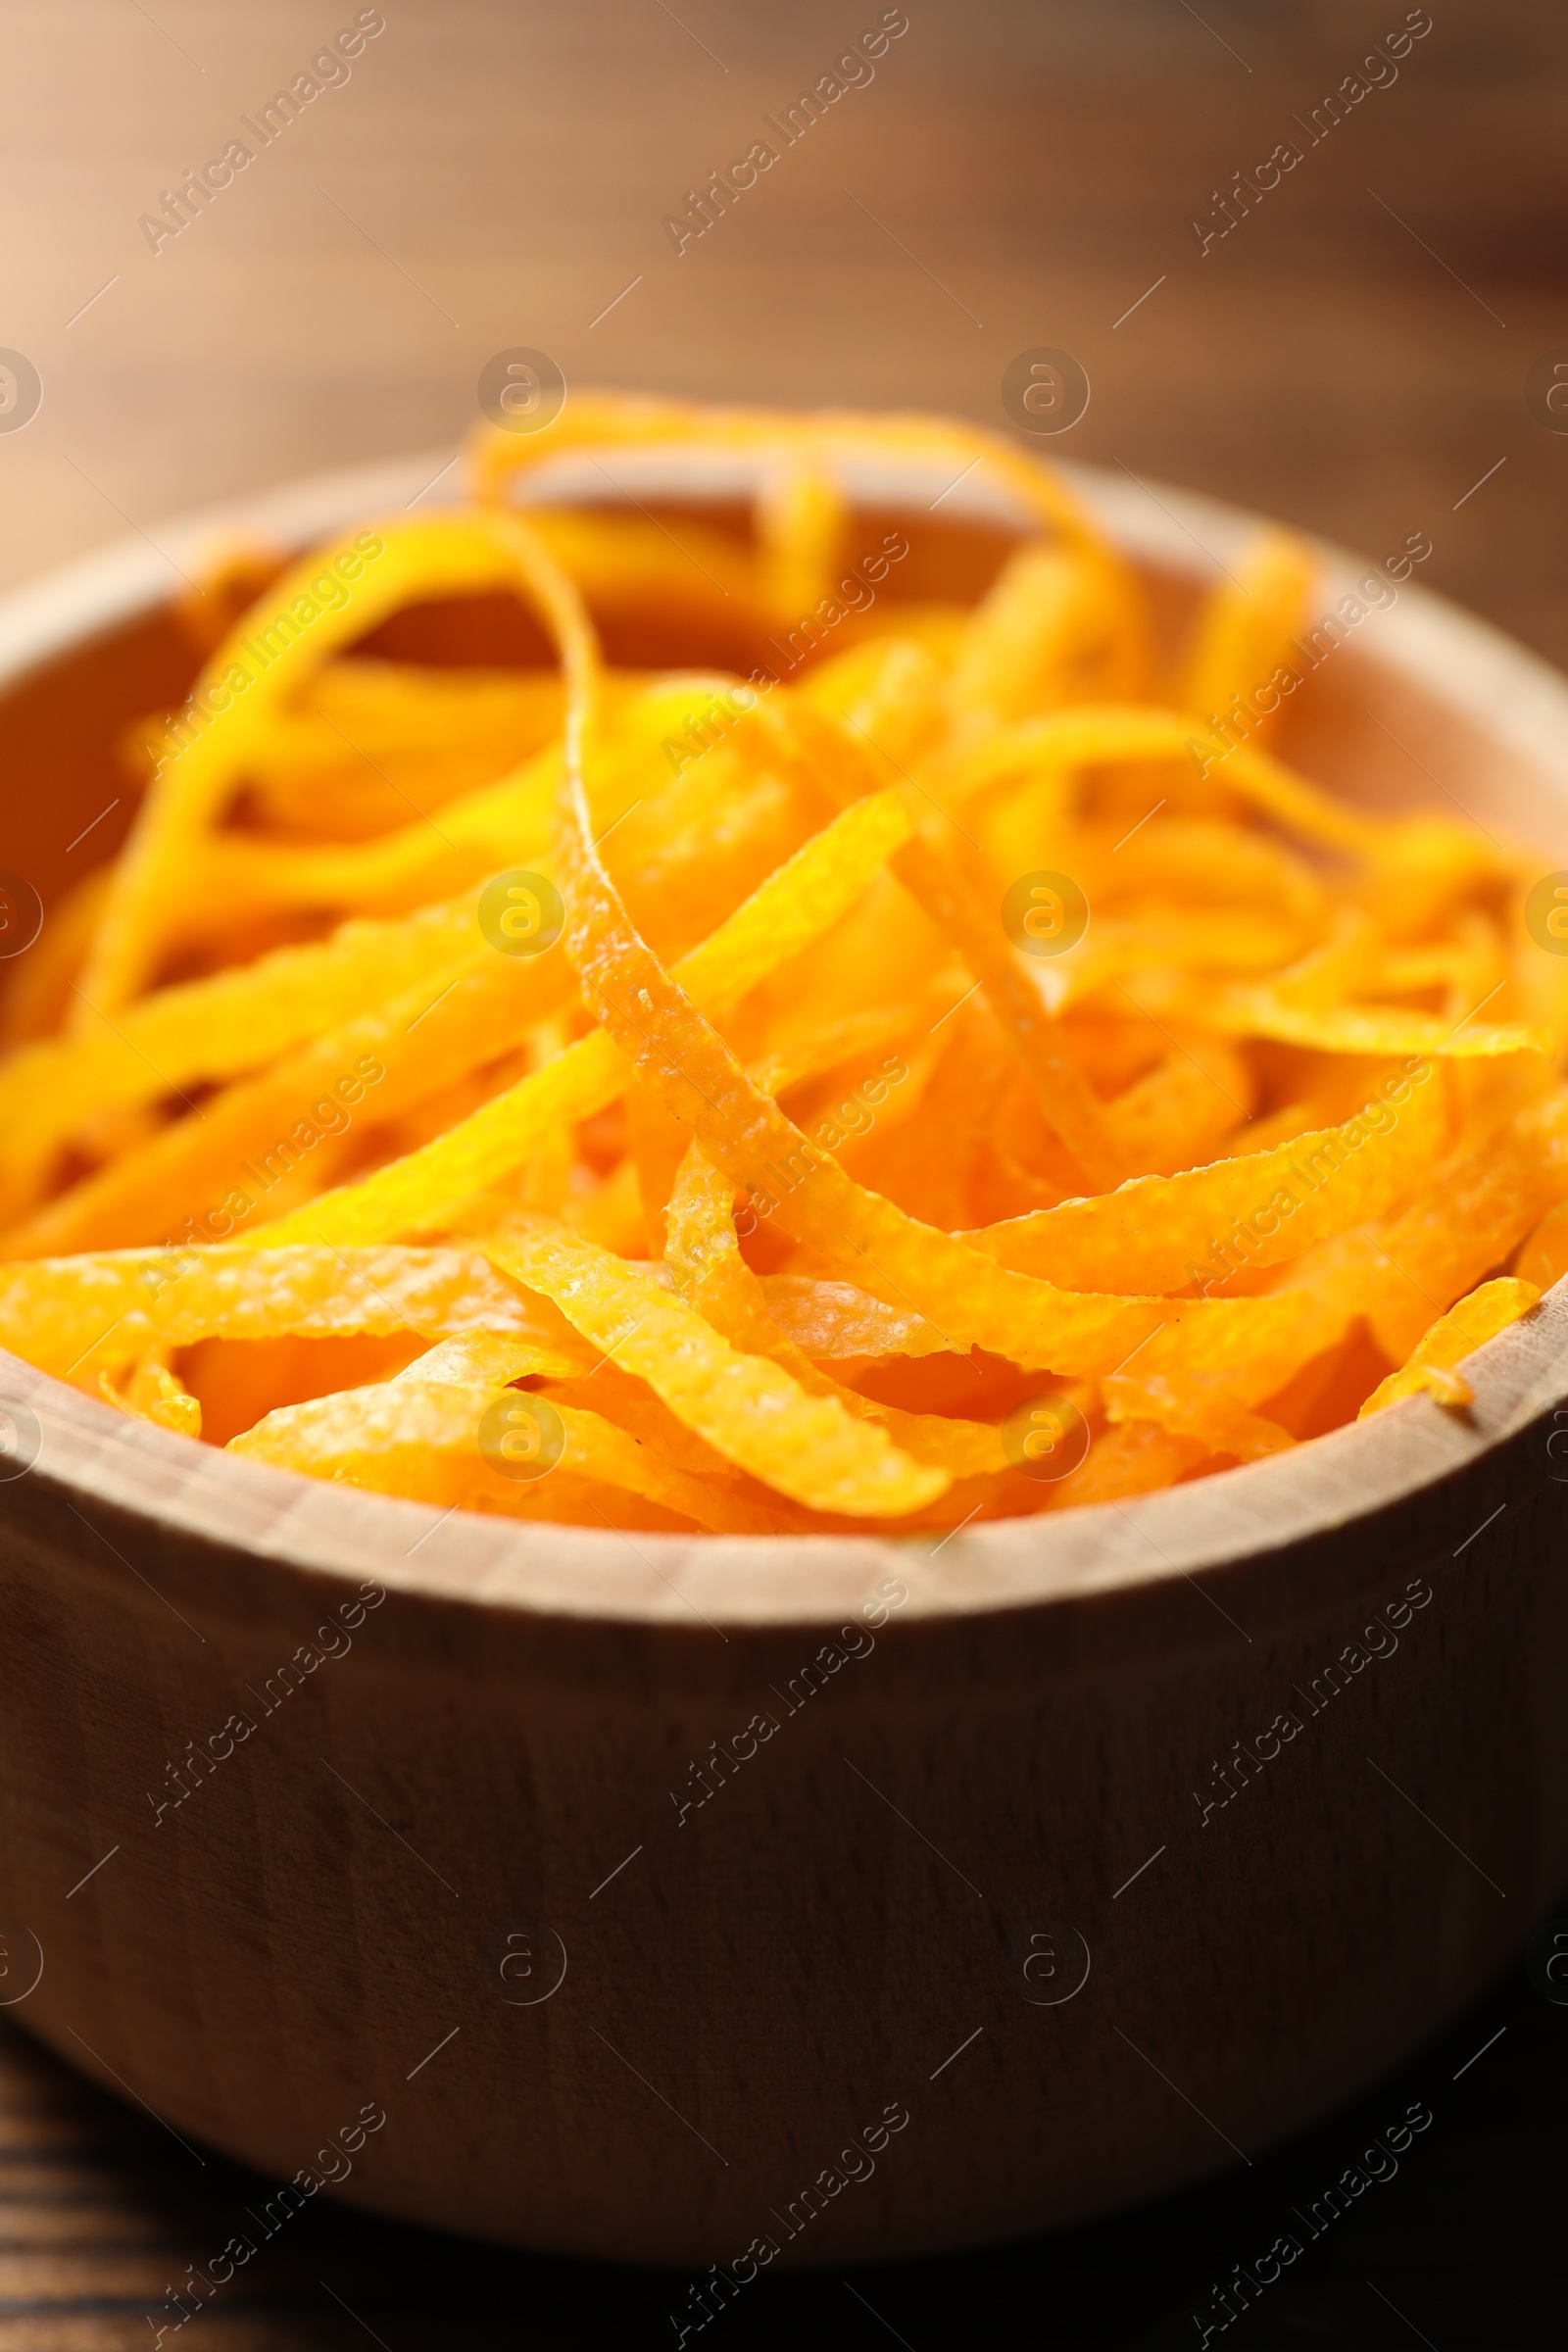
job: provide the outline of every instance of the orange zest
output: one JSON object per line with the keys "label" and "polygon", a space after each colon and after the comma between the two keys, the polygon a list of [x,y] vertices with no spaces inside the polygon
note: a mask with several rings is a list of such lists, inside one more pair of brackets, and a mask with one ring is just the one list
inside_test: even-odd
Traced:
{"label": "orange zest", "polygon": [[[1171,631],[1084,501],[1010,442],[942,418],[752,411],[583,392],[536,435],[481,431],[454,509],[376,518],[290,559],[231,549],[215,576],[205,662],[184,706],[123,729],[130,837],[51,914],[0,1002],[0,1344],[116,1411],[286,1471],[521,1521],[704,1536],[934,1530],[1120,1498],[1267,1458],[1414,1395],[1463,1407],[1467,1360],[1568,1271],[1568,989],[1527,915],[1540,862],[1443,809],[1387,815],[1290,759],[1318,558],[1289,532],[1264,530]],[[637,474],[635,502],[560,504],[555,459]],[[694,461],[754,482],[752,510],[692,500]],[[931,490],[883,506],[888,474]]]}

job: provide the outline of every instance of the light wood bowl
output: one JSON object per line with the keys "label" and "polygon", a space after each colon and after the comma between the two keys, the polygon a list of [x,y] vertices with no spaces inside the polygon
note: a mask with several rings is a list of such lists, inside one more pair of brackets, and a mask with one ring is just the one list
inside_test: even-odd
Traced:
{"label": "light wood bowl", "polygon": [[[1479,1356],[1470,1416],[1418,1400],[1273,1460],[1143,1499],[917,1541],[624,1538],[452,1515],[282,1475],[132,1422],[5,1356],[0,1391],[37,1416],[34,1468],[0,1485],[0,1993],[11,2017],[178,2135],[393,2216],[569,2254],[678,2262],[858,2259],[988,2241],[1102,2212],[1255,2156],[1390,2070],[1477,1993],[1568,1877],[1568,1585],[1561,1568],[1566,1495],[1547,1444],[1568,1408],[1568,1300],[1561,1291]],[[1410,586],[1296,697],[1290,757],[1370,801],[1443,800],[1568,863],[1568,688],[1517,648]],[[8,865],[52,901],[88,852],[64,849],[118,790],[105,748],[121,720],[184,691],[165,561],[141,541],[48,580],[0,611]],[[1082,485],[1174,608],[1236,547],[1247,519],[1198,501],[1085,474]],[[318,481],[222,518],[297,544],[365,510],[400,510],[442,463],[431,459]],[[928,514],[941,482],[906,471],[861,488],[915,516],[955,564],[999,543],[975,477]],[[625,457],[616,475],[639,499],[725,497],[742,484],[716,466],[673,478]],[[697,1806],[693,1767],[765,1711],[779,1727]],[[1222,1804],[1218,1769],[1288,1710],[1304,1726]],[[353,1644],[281,1696],[280,1667],[331,1624]],[[158,535],[187,571],[213,536],[211,516]],[[1330,550],[1329,603],[1355,567]],[[385,1596],[352,1624],[362,1585]]]}

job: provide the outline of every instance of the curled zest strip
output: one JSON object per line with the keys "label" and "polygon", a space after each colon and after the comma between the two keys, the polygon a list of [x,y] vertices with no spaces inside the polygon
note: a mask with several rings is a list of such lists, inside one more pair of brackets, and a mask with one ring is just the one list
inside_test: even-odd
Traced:
{"label": "curled zest strip", "polygon": [[[252,1237],[259,1248],[299,1241],[362,1245],[437,1225],[524,1162],[564,1125],[587,1118],[624,1092],[633,1065],[602,1028],[579,1040],[421,1150],[363,1180],[323,1196]],[[850,808],[761,885],[743,906],[676,966],[696,1000],[718,1011],[807,946],[852,906],[906,833],[907,820],[897,796],[889,792]]]}
{"label": "curled zest strip", "polygon": [[752,1082],[724,1041],[636,932],[595,849],[581,774],[582,717],[568,715],[562,871],[566,884],[573,957],[586,998],[623,1053],[648,1076],[731,1180],[772,1200],[781,1224],[889,1304],[910,1306],[944,1332],[950,1347],[985,1346],[1024,1363],[1072,1372],[1106,1371],[1163,1320],[1160,1303],[1077,1297],[1008,1272],[947,1234],[924,1226],[857,1185]]}
{"label": "curled zest strip", "polygon": [[[335,650],[359,637],[415,596],[471,593],[476,585],[508,586],[517,563],[502,519],[443,519],[385,524],[379,531],[349,534],[292,565],[210,658],[192,694],[192,706],[217,712],[155,775],[121,861],[81,979],[82,1022],[113,1013],[142,986],[162,937],[165,906],[178,895],[181,864],[194,854],[238,783],[248,752],[271,712],[300,691]],[[335,576],[343,601],[322,606],[312,593],[313,580]],[[298,614],[301,602],[314,609],[307,625]],[[367,540],[381,550],[367,564]]]}
{"label": "curled zest strip", "polygon": [[549,1222],[513,1219],[483,1237],[484,1247],[502,1270],[550,1298],[578,1332],[645,1382],[678,1417],[729,1462],[809,1508],[874,1517],[898,1517],[935,1499],[949,1484],[946,1474],[911,1462],[878,1427],[854,1418],[830,1394],[810,1394],[776,1362],[734,1348],[710,1324],[642,1271]]}
{"label": "curled zest strip", "polygon": [[[369,1396],[362,1389],[278,1409],[229,1445],[228,1450],[250,1460],[436,1504],[532,1516],[557,1489],[507,1481],[487,1459],[481,1448],[480,1424],[496,1394],[489,1386],[400,1378]],[[564,1405],[554,1408],[563,1423],[565,1444],[556,1476],[567,1494],[585,1499],[606,1489],[641,1497],[713,1532],[756,1535],[776,1532],[766,1513],[662,1460],[657,1452],[594,1411]]]}
{"label": "curled zest strip", "polygon": [[1535,1283],[1506,1276],[1480,1286],[1434,1322],[1400,1369],[1389,1375],[1359,1409],[1362,1419],[1411,1396],[1427,1393],[1442,1404],[1459,1408],[1472,1401],[1473,1393],[1454,1369],[1483,1344],[1534,1309],[1542,1294]]}
{"label": "curled zest strip", "polygon": [[520,1291],[472,1247],[347,1249],[296,1246],[258,1251],[231,1246],[120,1251],[0,1264],[0,1346],[26,1353],[40,1368],[63,1375],[118,1369],[153,1349],[175,1349],[217,1337],[245,1341],[419,1332],[436,1341],[482,1333],[544,1347],[572,1368],[590,1360],[564,1321],[542,1299]]}

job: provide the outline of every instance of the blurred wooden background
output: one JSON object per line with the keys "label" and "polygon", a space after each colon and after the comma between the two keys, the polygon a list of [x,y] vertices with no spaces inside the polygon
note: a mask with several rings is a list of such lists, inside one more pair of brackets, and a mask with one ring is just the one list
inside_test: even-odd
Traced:
{"label": "blurred wooden background", "polygon": [[[1549,0],[1433,0],[1433,27],[1231,234],[1201,254],[1191,222],[1275,147],[1408,14],[1402,0],[906,0],[908,30],[716,227],[678,257],[661,224],[884,13],[814,0],[771,11],[737,0],[384,1],[385,30],[201,217],[154,255],[137,223],[356,17],[303,0],[58,0],[45,12],[6,0],[0,112],[0,343],[38,368],[44,405],[24,431],[0,432],[0,588],[161,517],[319,468],[455,441],[474,418],[478,371],[499,348],[542,347],[574,382],[605,381],[724,397],[944,407],[1002,425],[1001,375],[1021,349],[1064,347],[1091,375],[1089,413],[1050,450],[1200,488],[1376,552],[1423,529],[1436,547],[1423,578],[1568,664],[1568,442],[1529,413],[1526,373],[1568,339],[1568,17]],[[1410,2074],[1415,2094],[1446,2099],[1429,2177],[1406,2179],[1238,2340],[1266,2344],[1550,2345],[1563,2340],[1548,2250],[1552,2116],[1561,2119],[1566,2020],[1518,1980]],[[149,2342],[166,2287],[211,2251],[255,2184],[225,2168],[200,2176],[147,2119],[122,2114],[15,2036],[0,2037],[0,2348],[110,2352]],[[1358,2145],[1348,2117],[1250,2176],[1043,2247],[787,2286],[722,2324],[737,2344],[1150,2344],[1183,2339],[1186,2307],[1266,2236],[1267,2205]],[[200,2324],[211,2346],[628,2344],[661,2340],[681,2283],[500,2256],[323,2213]],[[1452,2069],[1500,2023],[1507,2038],[1451,2091]]]}
{"label": "blurred wooden background", "polygon": [[1552,0],[1436,0],[1433,29],[1227,238],[1200,256],[1194,228],[1239,170],[1248,172],[1410,12],[1387,0],[907,0],[908,30],[711,231],[677,257],[661,222],[710,172],[736,157],[884,11],[815,0],[773,11],[727,0],[594,0],[568,10],[533,0],[385,0],[386,30],[181,234],[153,254],[136,223],[298,74],[355,7],[276,0],[264,12],[222,0],[58,0],[45,12],[5,0],[0,178],[7,227],[0,344],[26,353],[44,379],[43,409],[25,431],[0,435],[0,585],[169,514],[321,467],[452,441],[473,420],[478,371],[498,348],[542,347],[575,379],[729,397],[939,406],[1001,424],[1000,377],[1020,349],[1065,347],[1089,369],[1094,397],[1082,423],[1049,448],[1201,488],[1376,551],[1420,527],[1437,545],[1426,578],[1563,661],[1568,653],[1561,544],[1568,445],[1526,412],[1523,381],[1534,360],[1568,341],[1568,184],[1562,170],[1568,20]]}

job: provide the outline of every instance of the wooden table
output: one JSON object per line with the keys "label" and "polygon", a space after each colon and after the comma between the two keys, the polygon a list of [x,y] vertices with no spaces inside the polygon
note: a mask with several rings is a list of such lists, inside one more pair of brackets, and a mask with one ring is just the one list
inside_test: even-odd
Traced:
{"label": "wooden table", "polygon": [[[1568,20],[1547,7],[1446,0],[1396,69],[1313,137],[1314,111],[1407,12],[1347,0],[1292,11],[1185,0],[909,2],[907,30],[791,146],[766,129],[881,14],[808,0],[768,14],[716,0],[606,0],[572,11],[464,0],[387,10],[386,28],[191,222],[153,251],[138,220],[307,67],[334,24],[316,7],[64,0],[46,14],[6,4],[8,259],[0,342],[37,367],[44,405],[24,431],[0,433],[0,585],[177,512],[313,469],[453,441],[473,420],[478,371],[500,348],[542,347],[568,376],[728,397],[945,407],[1002,425],[1001,377],[1015,353],[1044,345],[1073,352],[1094,386],[1083,421],[1046,448],[1207,490],[1378,553],[1421,529],[1435,542],[1425,580],[1568,662],[1563,537],[1568,443],[1526,405],[1531,365],[1568,343],[1562,161]],[[1568,2336],[1550,2244],[1568,2067],[1568,2019],[1518,1977],[1355,2114],[1207,2190],[1038,2246],[763,2288],[723,2323],[732,2343],[1143,2344],[1198,2340],[1189,2313],[1411,2096],[1436,2116],[1420,2149],[1236,2329],[1241,2342],[1547,2346]],[[149,2343],[164,2296],[263,2184],[215,2159],[202,2168],[139,2112],[116,2108],[11,2033],[0,2034],[0,2350],[93,2352]],[[201,2320],[212,2347],[586,2345],[666,2341],[683,2280],[513,2257],[317,2210]],[[755,189],[678,255],[662,222],[710,173],[762,137],[781,150]],[[1221,198],[1286,140],[1301,157],[1221,238]]]}
{"label": "wooden table", "polygon": [[[1002,425],[1001,375],[1021,349],[1065,347],[1090,372],[1090,411],[1054,448],[1271,511],[1375,553],[1423,528],[1437,548],[1425,578],[1561,659],[1568,651],[1561,533],[1568,443],[1526,412],[1523,379],[1537,357],[1568,342],[1561,154],[1568,20],[1547,5],[1450,0],[1385,85],[1309,145],[1311,111],[1407,13],[1400,0],[1323,0],[1307,11],[1152,0],[911,2],[909,28],[711,229],[677,255],[662,222],[710,171],[745,153],[880,11],[812,0],[770,13],[725,0],[599,0],[573,11],[467,0],[391,10],[386,30],[184,229],[153,254],[137,220],[230,137],[317,52],[333,20],[308,0],[279,0],[261,16],[234,3],[67,0],[45,13],[6,0],[8,262],[0,342],[28,354],[44,379],[43,409],[24,432],[0,435],[1,581],[168,515],[314,468],[451,442],[473,420],[480,368],[500,348],[543,347],[574,381],[627,382],[706,395],[945,406]],[[1303,160],[1205,253],[1191,223],[1287,138]]]}

